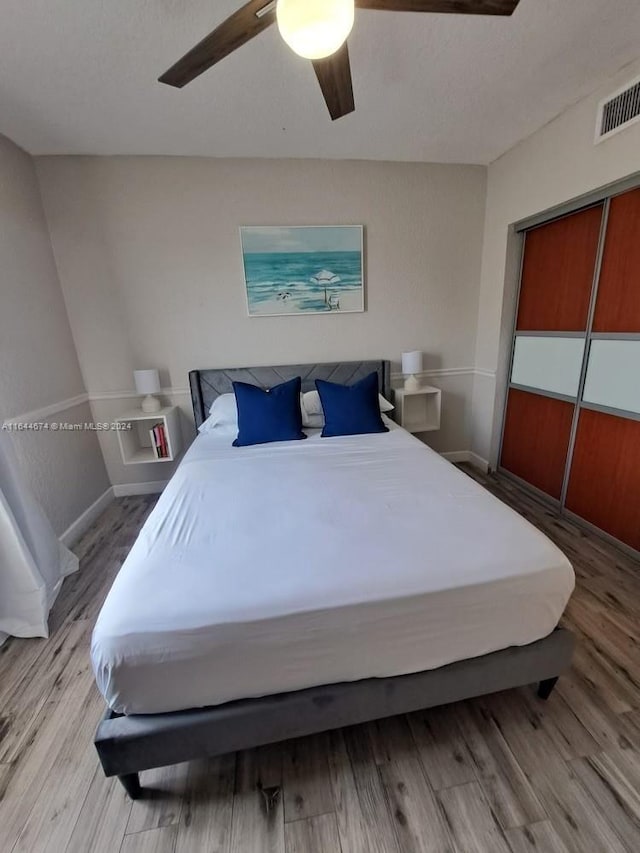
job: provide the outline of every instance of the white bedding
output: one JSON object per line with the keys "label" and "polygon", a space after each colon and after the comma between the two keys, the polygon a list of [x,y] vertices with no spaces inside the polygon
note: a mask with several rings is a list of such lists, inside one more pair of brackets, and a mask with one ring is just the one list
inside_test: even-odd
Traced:
{"label": "white bedding", "polygon": [[327,439],[312,431],[308,440],[239,448],[231,447],[231,436],[199,435],[163,493],[121,569],[101,611],[92,639],[92,659],[98,685],[112,710],[127,713],[153,713],[203,706],[327,683],[415,672],[543,638],[556,626],[575,584],[570,562],[542,533],[404,430],[392,424],[390,433]]}

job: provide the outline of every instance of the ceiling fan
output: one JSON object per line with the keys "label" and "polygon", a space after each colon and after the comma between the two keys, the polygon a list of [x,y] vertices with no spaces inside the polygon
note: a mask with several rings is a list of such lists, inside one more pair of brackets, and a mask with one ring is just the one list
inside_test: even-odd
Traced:
{"label": "ceiling fan", "polygon": [[332,120],[353,112],[355,108],[347,40],[353,26],[355,8],[383,11],[495,15],[508,16],[514,12],[520,0],[250,0],[209,34],[159,78],[160,82],[179,88],[184,86],[277,21],[281,36],[296,53],[311,60]]}

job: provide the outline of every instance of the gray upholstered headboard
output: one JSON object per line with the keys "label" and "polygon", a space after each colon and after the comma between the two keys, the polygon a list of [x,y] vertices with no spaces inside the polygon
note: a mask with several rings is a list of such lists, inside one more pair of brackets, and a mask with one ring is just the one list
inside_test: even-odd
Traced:
{"label": "gray upholstered headboard", "polygon": [[267,388],[297,376],[302,377],[302,391],[315,390],[315,378],[323,379],[343,384],[352,384],[372,372],[377,372],[380,392],[389,400],[391,395],[390,380],[390,362],[382,360],[322,363],[299,365],[246,367],[242,368],[193,370],[189,374],[190,388],[196,428],[200,426],[207,417],[211,404],[220,394],[232,392],[232,381],[245,382]]}

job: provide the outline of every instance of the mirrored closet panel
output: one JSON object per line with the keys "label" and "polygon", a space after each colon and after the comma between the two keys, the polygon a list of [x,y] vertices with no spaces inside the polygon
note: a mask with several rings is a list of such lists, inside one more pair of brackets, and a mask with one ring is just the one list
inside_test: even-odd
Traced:
{"label": "mirrored closet panel", "polygon": [[577,516],[634,549],[640,551],[640,186],[525,232],[520,287],[499,467],[541,492],[567,512]]}

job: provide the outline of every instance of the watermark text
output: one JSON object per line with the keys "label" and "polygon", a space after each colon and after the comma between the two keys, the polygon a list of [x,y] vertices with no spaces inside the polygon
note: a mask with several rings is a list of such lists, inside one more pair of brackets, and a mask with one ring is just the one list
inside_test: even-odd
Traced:
{"label": "watermark text", "polygon": [[33,432],[104,431],[128,431],[132,429],[132,424],[128,422],[84,422],[80,423],[62,422],[37,422],[27,421],[23,422],[15,421],[10,422],[5,422],[2,426],[2,430],[12,432]]}

